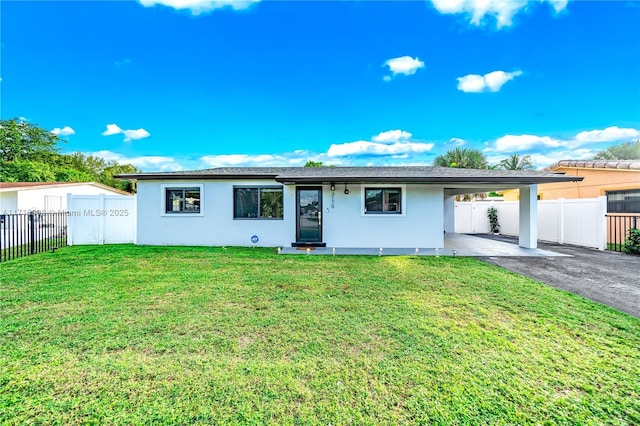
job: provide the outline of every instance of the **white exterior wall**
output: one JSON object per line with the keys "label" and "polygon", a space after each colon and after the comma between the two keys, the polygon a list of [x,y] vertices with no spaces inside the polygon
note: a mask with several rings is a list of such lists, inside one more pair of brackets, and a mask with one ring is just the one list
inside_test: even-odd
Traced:
{"label": "white exterior wall", "polygon": [[0,192],[0,214],[6,214],[15,213],[18,208],[17,205],[17,196],[16,192]]}
{"label": "white exterior wall", "polygon": [[[272,180],[238,180],[196,181],[182,180],[178,181],[139,181],[137,188],[137,244],[149,245],[260,246],[270,247],[289,246],[296,241],[296,187],[316,187],[320,185],[283,185],[284,220],[263,220],[233,219],[233,187],[237,185],[264,186],[279,185]],[[332,204],[332,194],[328,185],[323,185],[322,216],[323,241],[330,247],[406,248],[411,247],[432,248],[444,246],[443,223],[444,204],[442,187],[425,185],[389,185],[371,184],[366,187],[402,187],[403,197],[402,215],[365,215],[363,209],[363,192],[365,185],[347,185],[351,193],[344,195],[344,185],[337,185]],[[164,215],[164,187],[185,187],[201,185],[201,215]],[[255,235],[259,237],[258,243],[253,244],[250,238]]]}
{"label": "white exterior wall", "polygon": [[17,195],[17,205],[16,209],[24,211],[31,210],[45,210],[47,206],[45,204],[45,196],[54,197],[60,197],[60,210],[67,210],[67,201],[66,197],[68,193],[75,195],[97,195],[101,194],[112,195],[122,195],[118,192],[88,184],[82,184],[80,185],[74,185],[58,187],[50,187],[38,189],[23,189],[15,191]]}
{"label": "white exterior wall", "polygon": [[[327,186],[324,187],[323,223],[324,239],[328,247],[397,248],[444,248],[444,196],[442,187],[428,185],[368,184],[366,185],[349,185],[350,194],[344,195],[342,186],[338,185],[335,192],[335,208],[331,210],[331,192]],[[401,187],[403,195],[402,215],[365,215],[363,209],[365,187]]]}
{"label": "white exterior wall", "polygon": [[[233,185],[270,186],[279,184],[271,180],[238,180],[206,181],[182,180],[180,181],[139,181],[137,187],[137,244],[150,245],[250,246],[260,246],[271,247],[288,245],[295,240],[295,186],[283,185],[284,220],[263,220],[233,219]],[[163,185],[173,187],[186,187],[203,185],[201,193],[201,215],[186,214],[165,215]],[[255,235],[260,239],[256,245],[252,243],[250,238]]]}

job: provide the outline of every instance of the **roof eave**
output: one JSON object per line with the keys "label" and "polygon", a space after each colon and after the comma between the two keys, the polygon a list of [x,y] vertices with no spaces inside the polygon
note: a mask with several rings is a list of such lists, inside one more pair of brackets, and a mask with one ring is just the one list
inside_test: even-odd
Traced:
{"label": "roof eave", "polygon": [[221,180],[246,179],[275,179],[278,175],[271,174],[267,175],[261,174],[247,174],[225,175],[199,174],[183,174],[171,173],[169,174],[127,174],[115,175],[114,178],[129,180],[157,180],[161,179],[174,180],[194,180],[198,179]]}
{"label": "roof eave", "polygon": [[463,184],[494,184],[498,183],[507,184],[536,184],[562,182],[573,182],[582,181],[583,177],[570,176],[546,177],[495,177],[468,178],[450,177],[343,177],[328,178],[324,177],[276,177],[275,181],[285,184],[318,184],[341,183],[397,183],[420,184],[454,183]]}

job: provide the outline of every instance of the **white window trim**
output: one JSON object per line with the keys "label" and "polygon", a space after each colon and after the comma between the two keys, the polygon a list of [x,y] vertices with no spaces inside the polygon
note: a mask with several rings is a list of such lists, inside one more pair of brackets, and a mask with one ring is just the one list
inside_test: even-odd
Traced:
{"label": "white window trim", "polygon": [[[161,191],[160,198],[160,215],[163,217],[177,217],[181,218],[196,217],[200,217],[204,216],[204,184],[199,184],[184,182],[169,184],[160,184]],[[166,189],[183,189],[185,188],[199,188],[200,192],[200,209],[199,213],[166,213]]]}
{"label": "white window trim", "polygon": [[[406,203],[406,184],[379,184],[373,183],[371,184],[362,184],[360,188],[360,197],[361,213],[361,217],[374,218],[393,218],[406,217],[407,204]],[[392,213],[382,214],[367,214],[365,211],[366,204],[365,201],[365,188],[400,188],[401,192],[401,213],[397,214]]]}

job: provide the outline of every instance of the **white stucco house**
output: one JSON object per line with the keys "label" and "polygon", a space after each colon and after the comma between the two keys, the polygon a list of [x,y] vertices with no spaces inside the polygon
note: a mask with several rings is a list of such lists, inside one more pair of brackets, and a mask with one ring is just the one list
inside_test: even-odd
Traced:
{"label": "white stucco house", "polygon": [[410,167],[326,167],[314,168],[292,167],[231,167],[192,171],[128,174],[117,177],[137,181],[137,244],[148,245],[257,246],[278,247],[352,247],[371,248],[444,247],[444,233],[454,231],[454,200],[456,195],[516,188],[520,189],[520,247],[531,248],[537,247],[537,184],[581,180],[574,176],[541,171],[483,170],[414,166]]}
{"label": "white stucco house", "polygon": [[67,194],[80,195],[133,195],[126,192],[101,184],[93,182],[71,183],[73,182],[0,182],[0,214],[24,213],[35,210],[48,212],[63,211],[67,209]]}

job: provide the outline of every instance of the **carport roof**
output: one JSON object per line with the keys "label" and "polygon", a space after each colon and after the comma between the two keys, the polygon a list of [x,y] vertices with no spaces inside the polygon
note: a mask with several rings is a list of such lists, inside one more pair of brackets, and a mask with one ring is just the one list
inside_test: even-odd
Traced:
{"label": "carport roof", "polygon": [[404,183],[445,183],[468,184],[533,184],[559,182],[582,181],[582,177],[572,176],[546,171],[477,169],[447,168],[435,166],[385,166],[383,167],[225,167],[191,171],[164,172],[129,174],[118,175],[117,178],[136,180],[170,180],[187,179],[191,180],[214,179],[273,179],[284,184],[306,183],[325,184],[332,183],[373,183],[377,182]]}

